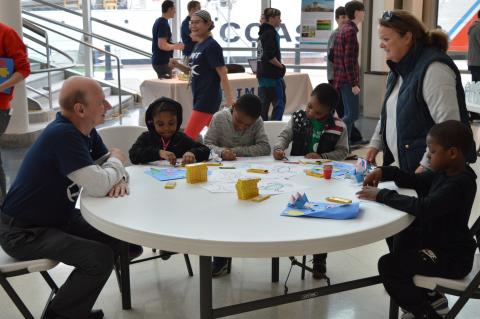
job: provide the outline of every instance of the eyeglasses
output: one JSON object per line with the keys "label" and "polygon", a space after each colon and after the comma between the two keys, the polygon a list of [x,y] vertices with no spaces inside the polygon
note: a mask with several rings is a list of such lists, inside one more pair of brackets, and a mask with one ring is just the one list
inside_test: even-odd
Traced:
{"label": "eyeglasses", "polygon": [[382,15],[382,17],[381,19],[386,22],[388,22],[392,21],[392,19],[398,18],[394,13],[393,11],[384,11]]}

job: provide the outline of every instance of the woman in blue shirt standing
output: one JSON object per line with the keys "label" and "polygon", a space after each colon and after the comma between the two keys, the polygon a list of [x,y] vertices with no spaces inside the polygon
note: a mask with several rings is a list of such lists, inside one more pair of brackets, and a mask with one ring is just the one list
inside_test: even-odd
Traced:
{"label": "woman in blue shirt standing", "polygon": [[193,139],[197,138],[202,129],[210,123],[214,113],[218,111],[222,98],[221,85],[225,93],[226,100],[225,104],[230,107],[233,103],[233,98],[231,89],[228,81],[226,69],[221,46],[213,39],[210,32],[213,28],[214,24],[209,13],[204,10],[199,10],[192,15],[190,23],[191,36],[197,43],[190,57],[188,67],[175,60],[171,61],[172,66],[178,68],[184,72],[190,74],[193,97],[193,111],[188,121],[184,132]]}

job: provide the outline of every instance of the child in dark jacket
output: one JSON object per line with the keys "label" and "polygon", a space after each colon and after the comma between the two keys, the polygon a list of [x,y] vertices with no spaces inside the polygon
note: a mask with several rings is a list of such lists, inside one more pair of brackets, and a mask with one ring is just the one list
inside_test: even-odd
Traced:
{"label": "child in dark jacket", "polygon": [[169,98],[161,97],[150,104],[145,115],[145,121],[149,132],[142,133],[132,147],[129,152],[130,159],[133,164],[147,163],[163,159],[167,160],[171,165],[175,165],[178,158],[182,158],[182,164],[187,164],[199,161],[204,161],[208,160],[210,153],[209,148],[202,144],[193,140],[182,132],[179,131],[182,121],[182,108],[181,104]]}
{"label": "child in dark jacket", "polygon": [[[311,94],[310,100],[305,110],[301,110],[294,112],[290,120],[284,130],[280,133],[274,147],[273,155],[276,160],[283,160],[285,157],[285,151],[292,142],[291,156],[304,156],[311,159],[319,159],[344,160],[349,153],[347,129],[343,121],[335,116],[335,108],[339,99],[338,94],[334,87],[329,84],[323,83],[315,87]],[[318,279],[326,278],[326,263],[327,253],[313,255],[313,278]]]}
{"label": "child in dark jacket", "polygon": [[281,160],[285,158],[285,151],[292,142],[291,156],[305,156],[306,158],[319,159],[344,160],[349,153],[347,129],[344,122],[335,115],[335,107],[339,99],[337,91],[330,84],[322,83],[315,87],[311,94],[309,102],[305,109],[294,112],[290,120],[284,130],[280,133],[274,147],[273,157],[277,160]]}
{"label": "child in dark jacket", "polygon": [[[402,308],[408,311],[416,318],[442,318],[440,310],[448,310],[447,302],[439,303],[438,300],[445,299],[440,293],[416,287],[412,279],[416,274],[428,276],[458,279],[465,277],[472,269],[476,244],[469,230],[468,223],[472,206],[476,195],[476,175],[465,160],[474,144],[471,129],[458,121],[450,120],[433,126],[427,135],[428,157],[431,169],[419,174],[407,173],[395,167],[380,167],[365,178],[365,186],[358,194],[359,198],[376,201],[415,216],[417,231],[400,232],[403,244],[388,254],[381,257],[378,264],[379,274],[388,293]],[[398,187],[415,189],[419,198],[401,195],[395,191],[375,188],[380,180],[384,181],[393,180]]]}

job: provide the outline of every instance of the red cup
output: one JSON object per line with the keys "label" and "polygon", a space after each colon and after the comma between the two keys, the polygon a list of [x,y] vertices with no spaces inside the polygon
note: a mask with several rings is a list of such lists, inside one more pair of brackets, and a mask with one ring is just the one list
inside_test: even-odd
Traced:
{"label": "red cup", "polygon": [[323,167],[323,174],[325,179],[331,179],[333,170],[333,166],[330,164],[324,164]]}

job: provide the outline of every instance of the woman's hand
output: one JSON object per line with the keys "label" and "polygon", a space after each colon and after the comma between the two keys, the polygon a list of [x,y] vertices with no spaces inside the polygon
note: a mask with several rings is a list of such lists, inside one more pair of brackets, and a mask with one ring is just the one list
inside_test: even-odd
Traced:
{"label": "woman's hand", "polygon": [[279,149],[275,149],[273,152],[273,156],[275,160],[283,160],[285,157],[285,152],[283,150]]}
{"label": "woman's hand", "polygon": [[363,199],[367,200],[376,201],[377,195],[379,193],[380,189],[375,187],[369,186],[363,186],[361,190],[355,194],[357,195],[359,199]]}
{"label": "woman's hand", "polygon": [[379,152],[379,150],[373,147],[369,147],[366,156],[366,160],[370,163],[374,165],[376,165],[376,157]]}
{"label": "woman's hand", "polygon": [[363,185],[364,186],[370,186],[377,187],[382,178],[382,170],[378,168],[372,172],[368,174],[367,175],[364,180]]}
{"label": "woman's hand", "polygon": [[185,152],[182,158],[182,163],[183,165],[193,163],[196,161],[195,156],[192,152]]}
{"label": "woman's hand", "polygon": [[168,151],[162,150],[160,150],[160,158],[167,160],[171,165],[175,166],[176,164],[176,155],[173,153]]}
{"label": "woman's hand", "polygon": [[319,154],[315,152],[310,152],[312,153],[307,153],[305,156],[305,158],[310,159],[319,159],[321,158]]}

